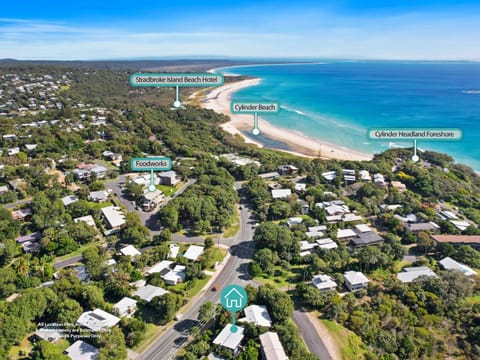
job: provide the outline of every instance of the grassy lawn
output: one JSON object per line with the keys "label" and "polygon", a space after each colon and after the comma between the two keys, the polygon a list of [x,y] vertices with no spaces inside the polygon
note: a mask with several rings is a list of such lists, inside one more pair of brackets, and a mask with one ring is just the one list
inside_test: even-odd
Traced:
{"label": "grassy lawn", "polygon": [[183,182],[179,182],[176,186],[172,186],[162,185],[163,184],[156,185],[156,188],[164,193],[165,196],[170,196],[176,193],[180,187],[184,184]]}
{"label": "grassy lawn", "polygon": [[18,346],[12,346],[9,352],[8,359],[14,360],[25,359],[29,359],[28,355],[32,349],[32,345],[28,340],[26,337]]}
{"label": "grassy lawn", "polygon": [[480,304],[480,295],[475,295],[477,296],[472,296],[468,297],[465,299],[467,303],[472,304]]}
{"label": "grassy lawn", "polygon": [[194,286],[189,290],[187,291],[186,296],[188,298],[194,297],[194,296],[200,292],[203,287],[207,284],[211,277],[212,276],[207,276],[203,279],[196,279],[195,282]]}
{"label": "grassy lawn", "polygon": [[133,346],[133,350],[140,352],[144,350],[155,338],[156,337],[152,337],[157,333],[160,328],[161,327],[156,325],[149,323],[146,324],[145,335],[144,340],[142,341],[134,347]]}
{"label": "grassy lawn", "polygon": [[56,258],[56,262],[61,261],[69,260],[70,259],[77,256],[82,255],[83,252],[87,249],[91,247],[95,247],[97,245],[95,244],[87,244],[80,247],[80,248],[75,251],[65,255]]}
{"label": "grassy lawn", "polygon": [[228,228],[224,231],[223,236],[225,238],[230,238],[236,235],[240,229],[239,214],[239,212],[237,208],[235,208],[235,215],[234,213],[235,222]]}
{"label": "grassy lawn", "polygon": [[106,207],[114,205],[111,203],[113,202],[107,201],[98,203],[94,202],[89,202],[90,208],[97,208],[101,209]]}
{"label": "grassy lawn", "polygon": [[362,341],[359,336],[342,326],[333,321],[327,320],[320,320],[329,330],[330,334],[334,339],[338,345],[340,349],[341,354],[341,358],[345,360],[356,359],[363,359],[366,351],[366,346]]}
{"label": "grassy lawn", "polygon": [[258,281],[265,284],[272,284],[278,288],[282,288],[289,285],[289,284],[294,286],[298,282],[303,280],[303,274],[305,266],[293,266],[289,269],[285,269],[279,266],[276,266],[274,275],[271,276],[266,274],[263,274],[254,278],[254,280]]}

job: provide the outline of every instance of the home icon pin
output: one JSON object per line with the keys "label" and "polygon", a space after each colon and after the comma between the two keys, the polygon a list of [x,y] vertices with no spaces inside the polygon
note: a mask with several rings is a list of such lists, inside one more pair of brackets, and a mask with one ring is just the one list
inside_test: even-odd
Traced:
{"label": "home icon pin", "polygon": [[233,284],[229,285],[222,290],[220,298],[221,303],[224,309],[232,313],[232,324],[231,331],[236,333],[237,329],[235,325],[235,313],[242,310],[246,306],[248,302],[248,297],[246,292],[244,288],[238,285]]}

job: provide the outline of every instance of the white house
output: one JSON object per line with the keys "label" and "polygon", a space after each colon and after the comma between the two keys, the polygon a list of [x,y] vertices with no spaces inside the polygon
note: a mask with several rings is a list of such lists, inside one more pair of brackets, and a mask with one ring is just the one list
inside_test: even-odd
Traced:
{"label": "white house", "polygon": [[141,299],[150,302],[154,297],[158,296],[162,296],[167,293],[168,293],[168,291],[162,288],[151,285],[146,285],[142,287],[141,287],[132,293],[132,295],[137,296]]}
{"label": "white house", "polygon": [[195,261],[202,255],[204,251],[204,247],[196,245],[191,245],[187,250],[184,255],[184,257],[188,259],[188,260]]}
{"label": "white house", "polygon": [[353,238],[357,236],[357,234],[351,229],[338,229],[337,232],[337,238],[340,240],[344,240]]}
{"label": "white house", "polygon": [[69,195],[67,196],[66,196],[61,199],[64,205],[64,206],[68,206],[73,203],[78,201],[80,199],[77,196],[73,195]]}
{"label": "white house", "polygon": [[445,258],[439,261],[439,262],[445,270],[457,270],[461,272],[465,275],[468,276],[477,275],[477,273],[472,269],[466,265],[458,262],[453,259],[449,257],[445,257]]}
{"label": "white house", "polygon": [[177,285],[177,284],[185,281],[186,277],[185,273],[186,267],[187,266],[180,265],[176,265],[175,268],[167,273],[162,277],[166,284],[169,285]]}
{"label": "white house", "polygon": [[96,360],[99,353],[99,349],[81,340],[78,340],[65,350],[66,355],[73,360]]}
{"label": "white house", "polygon": [[330,276],[323,274],[318,274],[320,275],[315,275],[312,280],[312,283],[314,287],[322,291],[335,290],[337,286],[337,284]]}
{"label": "white house", "polygon": [[418,278],[422,276],[431,277],[437,277],[437,275],[429,268],[425,266],[420,266],[416,267],[408,267],[403,269],[403,272],[401,272],[397,274],[397,278],[400,282],[405,283],[409,283],[414,281]]}
{"label": "white house", "polygon": [[244,337],[243,332],[244,334],[244,327],[236,326],[237,330],[235,333],[231,331],[232,324],[227,324],[224,328],[213,341],[213,344],[215,344],[225,348],[231,350],[235,357],[239,352],[241,343]]}
{"label": "white house", "polygon": [[369,280],[363,273],[354,271],[348,271],[344,273],[344,279],[346,287],[351,291],[358,290],[363,288],[367,288]]}
{"label": "white house", "polygon": [[120,250],[121,254],[125,256],[129,256],[133,257],[141,255],[141,252],[138,250],[132,245],[128,245]]}
{"label": "white house", "polygon": [[271,327],[272,323],[271,319],[266,306],[260,305],[251,305],[244,308],[245,317],[239,320],[239,321],[252,323],[257,326],[267,327]]}
{"label": "white house", "polygon": [[169,245],[169,252],[168,257],[174,259],[177,257],[180,248],[178,244],[174,243],[173,243]]}
{"label": "white house", "polygon": [[303,221],[304,220],[300,217],[292,217],[287,220],[287,225],[290,227],[301,224]]}
{"label": "white house", "polygon": [[137,301],[133,299],[128,297],[124,297],[118,302],[113,306],[113,309],[116,314],[121,317],[129,317],[133,315],[137,309],[136,305]]}
{"label": "white house", "polygon": [[109,192],[105,190],[101,190],[97,191],[94,191],[90,192],[89,197],[88,197],[90,201],[99,202],[103,202],[107,200],[109,196]]}
{"label": "white house", "polygon": [[82,217],[76,218],[75,217],[74,222],[77,223],[81,221],[85,222],[88,225],[92,227],[96,228],[96,225],[94,220],[92,216],[91,215],[87,215]]}
{"label": "white house", "polygon": [[111,229],[120,229],[121,227],[125,225],[125,215],[121,212],[120,208],[113,206],[109,206],[101,209],[102,213],[102,214],[106,222],[108,227]]}
{"label": "white house", "polygon": [[145,274],[150,275],[150,274],[159,273],[162,275],[166,274],[167,273],[171,270],[170,267],[173,263],[173,261],[172,261],[165,260],[161,261],[152,266],[150,269],[145,272]]}
{"label": "white house", "polygon": [[76,324],[89,329],[93,331],[99,331],[106,328],[110,328],[114,326],[119,322],[120,322],[120,318],[117,317],[103,310],[97,308],[95,310],[82,313],[76,322]]}
{"label": "white house", "polygon": [[288,360],[283,347],[278,336],[276,332],[267,332],[259,336],[260,341],[262,348],[263,358],[266,360]]}
{"label": "white house", "polygon": [[271,192],[273,199],[286,199],[292,195],[290,194],[292,194],[290,189],[272,189]]}

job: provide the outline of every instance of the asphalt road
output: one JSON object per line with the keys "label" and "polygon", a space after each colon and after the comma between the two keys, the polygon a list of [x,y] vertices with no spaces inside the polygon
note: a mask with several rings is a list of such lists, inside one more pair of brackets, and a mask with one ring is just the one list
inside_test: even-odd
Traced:
{"label": "asphalt road", "polygon": [[332,360],[322,340],[308,316],[308,315],[300,310],[295,310],[293,315],[293,319],[300,331],[301,335],[305,342],[310,352],[320,359],[323,360]]}
{"label": "asphalt road", "polygon": [[[230,252],[231,256],[220,272],[216,277],[215,284],[218,284],[220,289],[230,284],[238,284],[244,286],[252,282],[248,274],[247,268],[253,252],[253,243],[252,239],[254,231],[249,223],[251,214],[249,210],[244,207],[240,211],[240,229],[237,235],[230,239],[225,239],[221,242],[230,246]],[[219,296],[221,291],[212,291],[208,288],[201,296],[199,301],[192,303],[190,307],[184,314],[182,320],[176,323],[165,331],[152,345],[137,358],[141,360],[163,360],[172,359],[179,347],[187,341],[188,337],[188,329],[198,324],[197,317],[200,306],[208,301],[215,303],[219,303]]]}

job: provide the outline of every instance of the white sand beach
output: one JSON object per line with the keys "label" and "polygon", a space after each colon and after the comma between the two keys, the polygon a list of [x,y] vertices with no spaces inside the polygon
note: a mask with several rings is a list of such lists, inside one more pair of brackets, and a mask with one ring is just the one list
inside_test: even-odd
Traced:
{"label": "white sand beach", "polygon": [[[309,157],[318,157],[331,159],[369,161],[373,156],[369,154],[365,154],[340,146],[313,139],[293,130],[289,129],[280,128],[271,124],[259,116],[259,130],[269,137],[280,142],[287,144],[294,151],[285,151],[300,156]],[[240,130],[246,131],[253,129],[253,115],[232,114],[230,107],[232,94],[240,89],[258,84],[261,80],[256,78],[254,79],[249,79],[223,85],[221,87],[212,89],[207,95],[199,99],[201,106],[229,116],[231,120],[229,122],[222,124],[222,128],[226,131],[232,134],[239,134],[249,143],[253,143],[260,147],[264,147],[261,143],[255,140],[255,135],[245,136]],[[286,150],[276,149],[282,151]]]}

